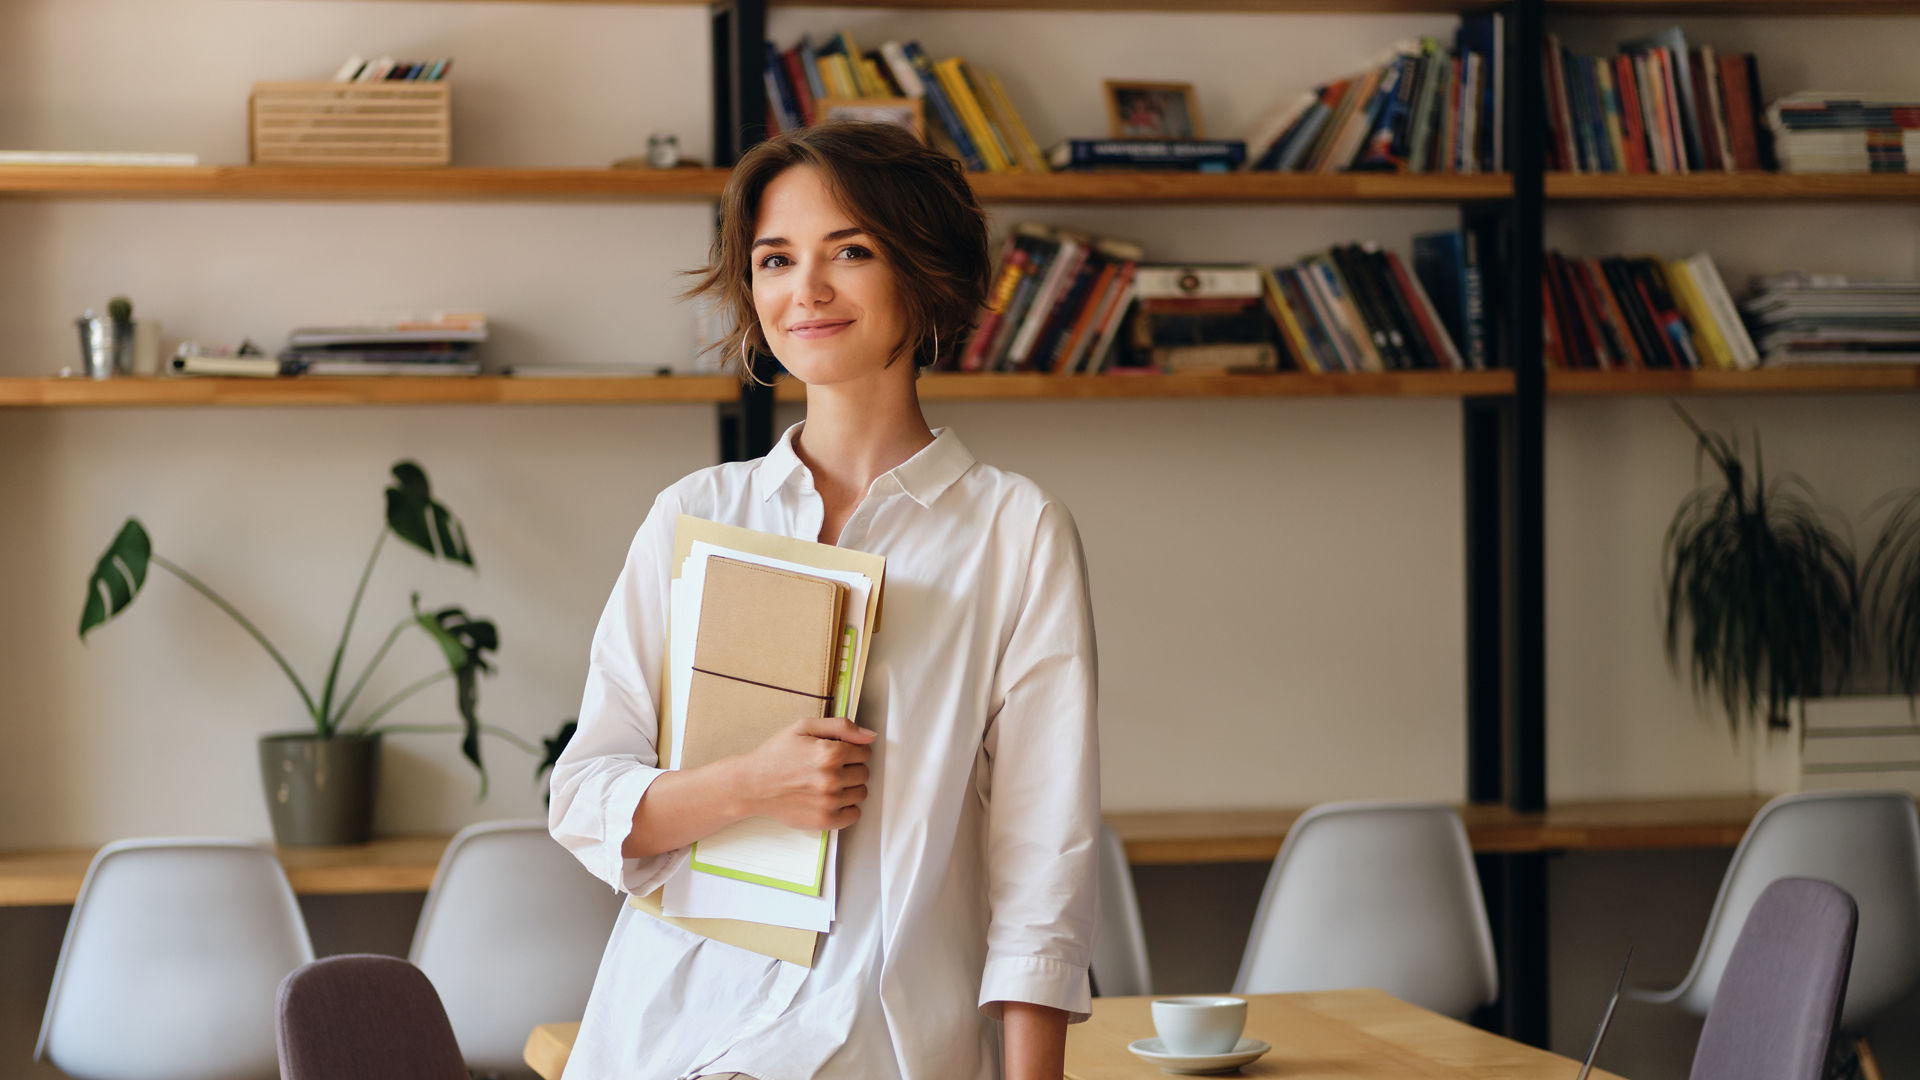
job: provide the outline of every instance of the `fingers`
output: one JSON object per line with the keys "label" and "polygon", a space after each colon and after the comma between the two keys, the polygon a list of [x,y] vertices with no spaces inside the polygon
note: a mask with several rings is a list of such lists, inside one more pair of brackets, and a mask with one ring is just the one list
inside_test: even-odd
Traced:
{"label": "fingers", "polygon": [[845,717],[822,717],[802,720],[796,726],[796,731],[800,734],[822,739],[839,740],[858,745],[866,745],[874,740],[878,733],[860,727]]}
{"label": "fingers", "polygon": [[868,765],[855,763],[843,766],[839,771],[841,780],[848,786],[863,785],[869,780],[870,772]]}

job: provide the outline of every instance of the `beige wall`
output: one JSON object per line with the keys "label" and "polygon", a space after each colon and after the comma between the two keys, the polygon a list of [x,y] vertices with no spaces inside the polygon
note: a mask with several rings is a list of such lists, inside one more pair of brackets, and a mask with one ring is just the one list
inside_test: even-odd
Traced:
{"label": "beige wall", "polygon": [[[486,719],[532,738],[576,708],[585,645],[626,543],[655,490],[715,457],[709,407],[448,408],[23,410],[0,413],[0,686],[0,847],[93,843],[137,833],[266,833],[252,762],[254,736],[298,721],[292,693],[260,652],[216,611],[167,578],[82,649],[72,635],[88,569],[126,514],[143,517],[162,553],[201,573],[264,626],[304,672],[318,674],[377,524],[385,467],[415,456],[468,527],[482,569],[472,577],[396,547],[385,555],[349,659],[365,657],[412,590],[498,619],[504,647],[481,701]],[[1361,796],[1461,798],[1464,760],[1459,410],[1455,402],[1365,401],[933,404],[983,459],[1033,476],[1074,508],[1090,555],[1101,639],[1105,800],[1114,809],[1282,804]],[[0,200],[0,374],[40,374],[71,362],[71,316],[122,291],[178,338],[280,345],[289,326],[383,309],[484,306],[496,320],[491,362],[693,365],[693,316],[670,296],[706,249],[709,207],[657,205]],[[207,162],[243,161],[246,86],[256,79],[325,77],[346,54],[455,55],[457,163],[594,166],[642,149],[649,131],[677,131],[687,154],[708,152],[706,36],[700,7],[285,0],[12,0],[0,9],[0,148],[194,150]],[[1693,480],[1691,449],[1660,400],[1555,401],[1548,416],[1549,781],[1558,798],[1744,792],[1748,772],[1716,722],[1700,719],[1657,651],[1657,556],[1666,516]],[[779,8],[771,20],[776,40],[848,27],[862,44],[911,37],[999,72],[1041,142],[1104,131],[1099,78],[1195,80],[1210,133],[1238,135],[1273,101],[1358,66],[1401,35],[1450,33],[1451,18],[924,13]],[[1777,267],[1908,275],[1920,271],[1920,208],[1555,208],[1549,240],[1578,252],[1714,250],[1731,282]],[[1368,236],[1404,252],[1413,233],[1451,224],[1450,207],[993,208],[996,232],[1028,217],[1135,238],[1155,257],[1280,262],[1332,242]],[[1920,475],[1914,398],[1692,399],[1707,423],[1764,431],[1770,467],[1798,471],[1847,514]],[[1689,20],[1713,44],[1758,49],[1769,94],[1810,85],[1920,91],[1908,66],[1913,20]],[[380,827],[399,832],[538,813],[529,757],[494,740],[495,792],[484,805],[449,736],[391,739]],[[44,983],[7,991],[6,1054],[30,1037]],[[1644,24],[1620,20],[1572,27],[1572,44],[1601,49]],[[387,665],[388,689],[433,663],[416,641]],[[451,719],[449,702],[432,695],[404,710],[408,723]],[[14,919],[5,943],[40,940]]]}

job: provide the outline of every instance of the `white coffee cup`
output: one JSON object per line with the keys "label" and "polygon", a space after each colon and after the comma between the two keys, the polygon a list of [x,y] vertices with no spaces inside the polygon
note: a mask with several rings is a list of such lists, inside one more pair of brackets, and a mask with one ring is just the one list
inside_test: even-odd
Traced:
{"label": "white coffee cup", "polygon": [[1157,1034],[1169,1053],[1187,1055],[1225,1054],[1232,1051],[1240,1040],[1246,1022],[1247,1004],[1245,999],[1220,996],[1192,996],[1161,999],[1151,1002],[1152,1016]]}

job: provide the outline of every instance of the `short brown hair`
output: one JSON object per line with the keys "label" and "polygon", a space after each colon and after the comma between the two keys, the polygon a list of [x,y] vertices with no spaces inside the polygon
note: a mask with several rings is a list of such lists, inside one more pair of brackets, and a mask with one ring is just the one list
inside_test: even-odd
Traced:
{"label": "short brown hair", "polygon": [[834,120],[780,135],[752,147],[734,167],[722,197],[709,265],[688,272],[701,278],[683,297],[712,297],[731,319],[735,331],[707,349],[724,349],[723,360],[736,360],[743,381],[753,373],[751,354],[770,355],[753,301],[751,252],[760,201],[767,185],[789,167],[815,166],[849,218],[872,238],[893,270],[907,330],[888,363],[909,352],[922,369],[956,354],[986,301],[990,269],[985,216],[957,160],[926,146],[906,130],[886,124]]}

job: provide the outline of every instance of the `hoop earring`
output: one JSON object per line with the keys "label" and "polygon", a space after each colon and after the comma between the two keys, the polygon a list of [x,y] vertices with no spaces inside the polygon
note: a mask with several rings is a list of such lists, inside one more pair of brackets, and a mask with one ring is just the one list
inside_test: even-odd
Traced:
{"label": "hoop earring", "polygon": [[933,328],[933,347],[931,356],[928,362],[925,366],[929,369],[938,363],[939,355],[939,343],[937,327]]}
{"label": "hoop earring", "polygon": [[748,379],[755,384],[767,388],[772,388],[774,383],[761,380],[754,371],[754,366],[751,360],[748,342],[747,342],[750,331],[743,331],[741,353],[742,367]]}

